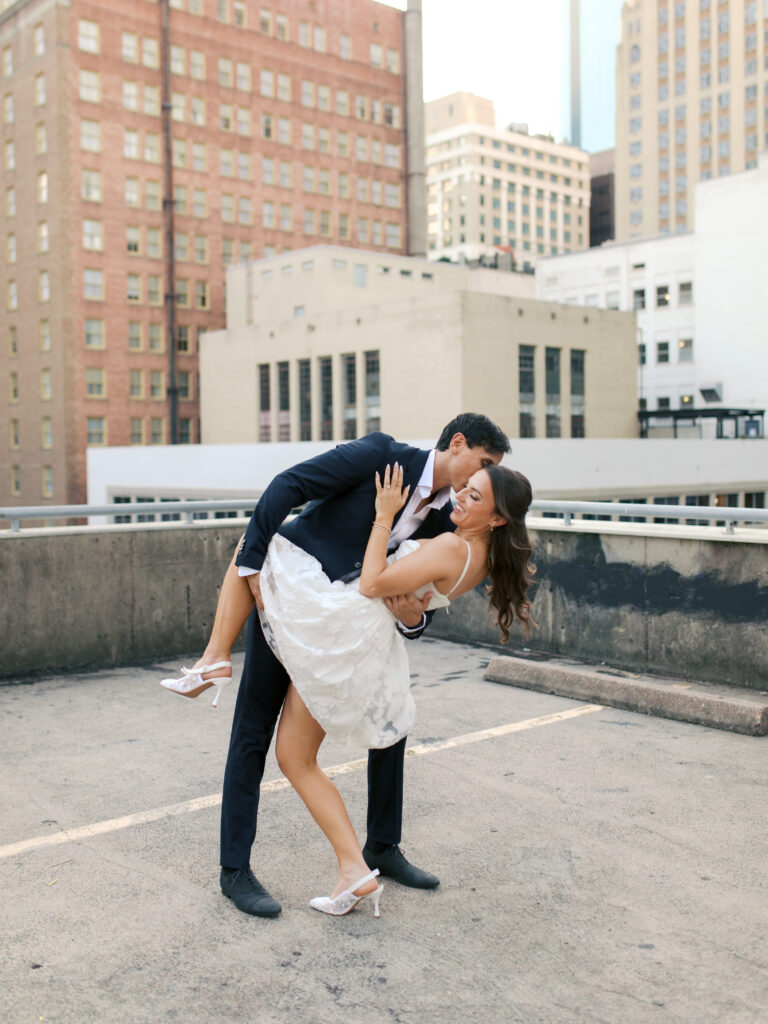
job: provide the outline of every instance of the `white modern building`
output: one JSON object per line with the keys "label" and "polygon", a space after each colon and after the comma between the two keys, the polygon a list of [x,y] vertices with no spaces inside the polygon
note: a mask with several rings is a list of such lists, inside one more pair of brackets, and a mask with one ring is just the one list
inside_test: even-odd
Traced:
{"label": "white modern building", "polygon": [[429,258],[456,261],[492,261],[506,255],[519,269],[532,267],[545,255],[579,251],[589,246],[590,179],[587,153],[567,143],[559,143],[549,136],[528,134],[527,126],[519,124],[497,129],[492,101],[466,93],[457,93],[425,104],[427,163],[427,241]]}
{"label": "white modern building", "polygon": [[[699,183],[695,188],[696,232],[621,243],[612,242],[586,252],[544,260],[537,269],[537,296],[543,300],[609,309],[635,310],[637,318],[639,408],[654,411],[694,408],[766,409],[768,405],[768,349],[763,298],[768,264],[768,154],[763,154],[756,168],[735,175]],[[714,433],[714,424],[688,427],[707,436]]]}
{"label": "white modern building", "polygon": [[537,295],[540,299],[574,305],[636,312],[637,319],[639,408],[653,410],[687,408],[697,404],[694,352],[694,238],[692,234],[627,243],[608,243],[581,253],[544,260],[537,267]]}

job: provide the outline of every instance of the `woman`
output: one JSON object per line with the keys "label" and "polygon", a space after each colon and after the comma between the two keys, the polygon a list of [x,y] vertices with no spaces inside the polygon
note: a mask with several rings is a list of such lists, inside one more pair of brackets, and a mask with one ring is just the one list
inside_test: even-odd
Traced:
{"label": "woman", "polygon": [[[312,906],[329,914],[345,914],[366,894],[375,893],[375,916],[381,889],[368,869],[339,792],[317,764],[316,755],[326,734],[372,747],[388,747],[408,732],[414,713],[404,644],[383,601],[364,600],[430,589],[434,594],[429,608],[444,606],[490,577],[489,596],[505,643],[515,616],[527,634],[532,623],[526,591],[532,581],[531,547],[523,519],[531,501],[531,485],[521,474],[492,464],[474,474],[459,495],[450,517],[457,530],[426,541],[405,541],[388,560],[387,544],[394,517],[407,501],[408,489],[402,490],[402,470],[397,464],[376,482],[376,510],[359,580],[351,584],[329,581],[315,559],[279,535],[274,536],[261,574],[265,633],[291,678],[275,742],[278,763],[333,846],[340,870],[332,895],[311,901]],[[218,692],[230,679],[220,671],[231,667],[228,654],[253,604],[250,590],[232,564],[225,578],[210,642],[200,663],[178,680],[164,680],[162,686],[192,697],[215,684]]]}

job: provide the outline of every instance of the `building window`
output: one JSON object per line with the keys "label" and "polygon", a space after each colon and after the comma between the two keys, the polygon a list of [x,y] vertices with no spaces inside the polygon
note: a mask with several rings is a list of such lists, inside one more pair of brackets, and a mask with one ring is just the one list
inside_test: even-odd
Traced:
{"label": "building window", "polygon": [[88,446],[101,446],[106,444],[106,422],[104,417],[87,417],[87,442]]}
{"label": "building window", "polygon": [[693,301],[693,287],[692,282],[684,282],[679,285],[679,305],[691,305]]}
{"label": "building window", "polygon": [[90,318],[86,318],[85,323],[85,347],[89,349],[105,349],[104,325],[104,321],[100,319]]}
{"label": "building window", "polygon": [[585,438],[585,418],[583,414],[571,414],[571,438]]}
{"label": "building window", "polygon": [[298,364],[298,384],[299,424],[299,441],[311,441],[311,363],[309,359],[299,359]]}
{"label": "building window", "polygon": [[380,354],[378,350],[364,352],[365,366],[365,428],[366,434],[380,429],[381,423],[380,398]]}
{"label": "building window", "polygon": [[151,370],[149,374],[149,398],[155,400],[163,400],[165,397],[164,372],[159,370]]}
{"label": "building window", "polygon": [[162,353],[164,350],[164,328],[162,324],[158,323],[149,323],[149,334],[148,347],[150,352]]}
{"label": "building window", "polygon": [[130,422],[130,435],[129,440],[131,445],[140,445],[144,444],[144,420],[140,417],[131,417]]}
{"label": "building window", "polygon": [[84,298],[91,300],[101,300],[104,298],[103,277],[103,272],[95,269],[84,269]]}
{"label": "building window", "polygon": [[98,24],[88,20],[80,19],[78,22],[78,47],[81,51],[97,54],[100,52],[100,28]]}
{"label": "building window", "polygon": [[132,399],[144,399],[144,371],[140,369],[129,369],[129,397]]}
{"label": "building window", "polygon": [[164,443],[165,429],[165,420],[161,417],[152,417],[150,421],[150,443],[153,445],[161,445]]}
{"label": "building window", "polygon": [[545,390],[547,403],[559,403],[561,391],[560,384],[560,349],[554,348],[547,348],[545,352]]}
{"label": "building window", "polygon": [[102,398],[106,397],[106,387],[105,372],[103,368],[86,368],[86,395],[90,398]]}
{"label": "building window", "polygon": [[585,395],[585,351],[572,349],[570,355],[570,378],[571,386],[570,391],[572,399],[577,398],[583,399]]}
{"label": "building window", "polygon": [[92,251],[103,251],[103,223],[99,220],[84,219],[82,227],[82,243],[84,249]]}
{"label": "building window", "polygon": [[662,285],[656,287],[656,304],[657,308],[669,306],[670,301],[670,293],[668,285]]}
{"label": "building window", "polygon": [[268,442],[272,441],[271,430],[271,404],[270,381],[270,364],[260,364],[258,368],[259,404],[259,442]]}
{"label": "building window", "polygon": [[139,351],[143,348],[142,331],[142,324],[138,322],[128,322],[128,350],[134,352]]}
{"label": "building window", "polygon": [[546,413],[546,438],[561,438],[561,418],[559,413]]}
{"label": "building window", "polygon": [[693,339],[688,338],[678,340],[678,362],[684,363],[693,362]]}
{"label": "building window", "polygon": [[669,363],[669,341],[659,341],[656,345],[656,360],[657,364],[664,364]]}
{"label": "building window", "polygon": [[83,69],[79,71],[79,97],[83,102],[99,103],[101,99],[100,78],[99,73]]}
{"label": "building window", "polygon": [[341,355],[343,435],[344,439],[354,439],[357,435],[357,394],[356,371],[356,354]]}
{"label": "building window", "polygon": [[332,357],[318,357],[318,365],[320,388],[320,440],[333,440],[333,400],[332,377]]}
{"label": "building window", "polygon": [[286,360],[277,363],[278,410],[278,428],[277,441],[290,441],[290,381],[289,364]]}

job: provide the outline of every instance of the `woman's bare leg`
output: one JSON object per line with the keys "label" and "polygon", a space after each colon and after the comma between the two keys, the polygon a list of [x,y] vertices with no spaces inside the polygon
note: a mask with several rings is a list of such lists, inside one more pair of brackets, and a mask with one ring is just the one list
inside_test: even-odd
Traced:
{"label": "woman's bare leg", "polygon": [[[276,744],[276,755],[281,770],[301,797],[315,820],[331,843],[337,858],[339,872],[336,886],[330,895],[336,896],[370,871],[362,856],[361,848],[339,791],[318,765],[316,755],[325,736],[324,730],[311,716],[292,683],[288,691],[281,715]],[[373,891],[378,884],[372,880],[354,890],[360,895]]]}
{"label": "woman's bare leg", "polygon": [[[223,661],[231,660],[232,649],[239,634],[254,606],[254,600],[246,578],[239,576],[235,562],[236,552],[225,574],[221,587],[210,638],[201,658],[195,663],[194,668]],[[214,672],[216,676],[231,675],[231,670],[221,669]],[[203,679],[209,674],[203,673]]]}

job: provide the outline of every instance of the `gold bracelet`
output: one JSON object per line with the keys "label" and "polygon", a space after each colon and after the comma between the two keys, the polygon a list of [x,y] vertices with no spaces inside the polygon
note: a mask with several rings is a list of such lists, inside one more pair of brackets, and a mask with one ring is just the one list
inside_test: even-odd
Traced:
{"label": "gold bracelet", "polygon": [[372,524],[373,528],[375,528],[386,531],[389,534],[391,534],[391,528],[378,523],[374,521]]}

